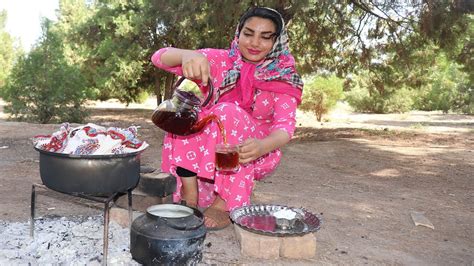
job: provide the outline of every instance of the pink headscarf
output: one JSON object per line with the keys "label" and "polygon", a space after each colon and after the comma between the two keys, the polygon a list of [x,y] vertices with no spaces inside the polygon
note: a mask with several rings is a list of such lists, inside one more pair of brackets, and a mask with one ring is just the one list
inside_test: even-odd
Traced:
{"label": "pink headscarf", "polygon": [[[257,84],[253,87],[247,88],[241,88],[242,92],[242,107],[247,107],[251,105],[253,100],[254,91],[254,87],[261,89],[290,95],[295,97],[299,103],[301,100],[303,86],[303,82],[300,76],[296,71],[294,57],[290,54],[288,44],[288,38],[283,19],[280,14],[282,22],[282,27],[280,35],[276,39],[272,49],[268,55],[256,67],[254,76]],[[227,73],[220,87],[220,95],[233,89],[240,77],[240,73],[243,65],[242,56],[239,49],[238,42],[240,32],[237,26],[234,39],[231,45],[229,56],[233,62],[233,66]],[[257,86],[261,82],[265,82],[267,86]],[[276,10],[270,9],[278,14]]]}

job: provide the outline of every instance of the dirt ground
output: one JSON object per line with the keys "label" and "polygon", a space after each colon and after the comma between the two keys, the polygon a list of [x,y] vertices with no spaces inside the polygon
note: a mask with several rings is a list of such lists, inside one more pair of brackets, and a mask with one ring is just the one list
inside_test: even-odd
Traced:
{"label": "dirt ground", "polygon": [[[353,265],[474,265],[474,116],[419,112],[395,115],[379,115],[355,114],[345,110],[330,114],[325,123],[317,123],[312,116],[299,114],[297,131],[293,140],[283,149],[284,157],[281,164],[275,173],[257,184],[253,196],[254,203],[278,204],[305,208],[323,217],[323,225],[317,233],[317,255],[311,260],[288,260],[266,261],[242,256],[232,227],[208,234],[204,254],[204,264]],[[59,129],[57,124],[42,125],[6,121],[6,116],[0,113],[0,220],[13,221],[27,221],[29,217],[31,184],[40,181],[37,151],[33,149],[30,138],[38,134],[49,134]],[[112,101],[92,108],[92,115],[88,121],[107,126],[127,127],[131,125],[140,125],[140,137],[152,145],[143,153],[142,162],[159,168],[163,133],[150,122],[152,104],[124,108]],[[101,212],[84,201],[57,196],[52,197],[40,192],[37,199],[37,215],[91,215]],[[434,229],[414,225],[410,213],[415,211],[421,213],[433,223]]]}

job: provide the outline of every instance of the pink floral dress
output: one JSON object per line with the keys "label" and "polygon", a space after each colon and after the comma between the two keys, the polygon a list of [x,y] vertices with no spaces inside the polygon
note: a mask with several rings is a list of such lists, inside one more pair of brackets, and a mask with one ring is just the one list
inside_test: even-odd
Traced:
{"label": "pink floral dress", "polygon": [[[184,136],[179,136],[167,133],[163,142],[161,171],[173,173],[177,178],[177,190],[174,194],[174,201],[180,201],[181,180],[175,172],[178,166],[197,173],[199,192],[198,206],[207,207],[212,203],[218,193],[225,202],[228,211],[237,207],[249,205],[255,179],[259,180],[274,171],[281,159],[281,151],[277,149],[259,158],[253,162],[241,165],[240,169],[234,173],[226,173],[215,170],[215,144],[223,142],[220,130],[215,122],[210,122],[202,131],[192,135]],[[279,85],[284,86],[283,82],[261,82],[254,79],[255,64],[244,63],[241,70],[240,78],[235,89],[221,95],[217,103],[202,110],[199,116],[201,118],[210,114],[214,114],[219,117],[225,128],[228,144],[239,144],[249,138],[264,138],[277,129],[286,131],[291,138],[295,129],[295,120],[297,101],[295,97],[285,94],[265,90],[265,86]],[[212,80],[214,87],[218,88],[232,64],[228,56],[229,50],[211,49],[200,50],[208,59],[210,63]],[[153,64],[157,67],[178,75],[182,75],[181,66],[169,67],[160,62],[161,54],[170,48],[164,48],[157,51],[152,57]],[[240,105],[243,92],[243,88],[250,88],[253,93],[253,103],[251,107],[243,109]]]}

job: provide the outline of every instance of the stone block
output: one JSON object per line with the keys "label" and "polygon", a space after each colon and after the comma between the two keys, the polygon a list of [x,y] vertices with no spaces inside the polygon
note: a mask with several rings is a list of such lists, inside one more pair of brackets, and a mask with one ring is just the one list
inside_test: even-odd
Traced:
{"label": "stone block", "polygon": [[278,237],[274,237],[256,234],[243,229],[239,225],[234,225],[235,230],[237,238],[240,242],[240,246],[241,254],[244,255],[256,258],[267,259],[279,259],[280,244],[280,240]]}
{"label": "stone block", "polygon": [[282,257],[294,259],[308,259],[313,258],[316,254],[316,237],[314,233],[309,233],[311,234],[306,234],[302,236],[288,237],[281,237],[280,252],[280,256]]}
{"label": "stone block", "polygon": [[242,255],[256,258],[267,259],[277,259],[281,257],[292,259],[308,259],[313,258],[316,254],[316,237],[314,233],[307,234],[302,236],[288,237],[268,236],[254,233],[246,230],[237,225],[234,225],[234,229],[236,234],[236,237],[240,244],[240,250]]}
{"label": "stone block", "polygon": [[[120,225],[120,226],[125,228],[130,226],[128,209],[125,209],[116,207],[112,207],[109,211],[109,216],[110,222],[115,222]],[[142,214],[141,212],[134,211],[132,214],[132,221]]]}
{"label": "stone block", "polygon": [[150,196],[165,197],[172,194],[176,191],[177,184],[176,177],[168,173],[158,172],[151,173],[144,173],[140,174],[140,179],[136,189],[137,189]]}

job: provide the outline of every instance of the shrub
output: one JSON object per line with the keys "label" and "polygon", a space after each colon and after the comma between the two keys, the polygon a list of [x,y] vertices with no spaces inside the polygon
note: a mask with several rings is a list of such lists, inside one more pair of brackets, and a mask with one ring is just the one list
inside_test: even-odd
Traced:
{"label": "shrub", "polygon": [[303,100],[299,108],[300,110],[313,112],[319,122],[322,121],[322,117],[330,111],[343,96],[343,80],[336,77],[337,76],[331,75],[333,76],[323,77],[320,76],[316,77],[314,76],[306,80],[303,93]]}
{"label": "shrub", "polygon": [[359,112],[376,113],[400,113],[410,111],[413,105],[413,98],[414,92],[402,84],[401,85],[395,82],[388,84],[379,78],[374,77],[367,71],[364,72],[355,77],[351,85],[351,90],[345,93],[345,99],[354,110]]}
{"label": "shrub", "polygon": [[474,113],[474,88],[467,84],[465,84],[459,88],[459,93],[456,98],[453,99],[453,108],[455,111],[459,111],[465,114],[469,114],[473,115]]}
{"label": "shrub", "polygon": [[345,93],[345,99],[354,110],[359,112],[376,113],[401,113],[405,112],[410,111],[413,105],[413,93],[409,90],[405,88],[398,89],[391,92],[383,95],[376,93],[374,93],[371,95],[368,89],[363,87],[355,87],[350,91]]}
{"label": "shrub", "polygon": [[437,64],[432,67],[430,78],[430,83],[417,92],[417,96],[415,99],[415,106],[417,109],[429,111],[436,110],[441,110],[446,113],[450,111],[460,111],[467,114],[474,114],[474,92],[472,87],[469,83],[468,75],[461,70],[461,66],[451,61],[447,60],[443,54],[437,57]]}
{"label": "shrub", "polygon": [[145,102],[150,96],[148,92],[146,91],[140,91],[137,96],[134,102],[141,104]]}

